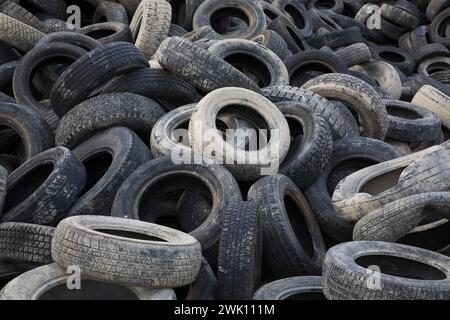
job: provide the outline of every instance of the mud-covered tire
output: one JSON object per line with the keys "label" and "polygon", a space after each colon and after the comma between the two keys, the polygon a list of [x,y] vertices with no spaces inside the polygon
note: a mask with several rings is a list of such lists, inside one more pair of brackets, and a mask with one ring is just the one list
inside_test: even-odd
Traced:
{"label": "mud-covered tire", "polygon": [[385,106],[379,94],[370,86],[365,82],[352,76],[343,74],[325,74],[307,82],[302,88],[312,91],[327,98],[339,100],[345,103],[359,115],[363,131],[362,135],[368,137],[384,140],[388,129],[388,118]]}
{"label": "mud-covered tire", "polygon": [[445,128],[450,129],[450,96],[448,96],[436,88],[429,85],[425,85],[417,92],[413,99],[411,103],[416,106],[420,107],[429,111],[433,113],[438,116],[442,123]]}
{"label": "mud-covered tire", "polygon": [[[56,145],[72,148],[99,132],[106,129],[117,126],[123,126],[129,128],[146,142],[154,125],[165,113],[161,106],[152,100],[139,95],[128,93],[112,93],[95,97],[87,100],[81,103],[67,113],[61,120],[56,131]],[[128,107],[132,104],[133,108]]]}
{"label": "mud-covered tire", "polygon": [[221,300],[248,300],[252,298],[254,292],[259,284],[261,275],[262,253],[262,236],[261,219],[259,213],[259,202],[242,202],[233,204],[225,211],[219,248],[218,267],[217,286],[216,297]]}
{"label": "mud-covered tire", "polygon": [[11,223],[2,223],[0,226],[0,260],[5,261],[19,263],[24,263],[47,264],[52,262],[51,253],[51,244],[54,231],[53,227],[22,223],[9,222]]}
{"label": "mud-covered tire", "polygon": [[[450,273],[450,258],[434,252],[405,245],[377,242],[349,242],[335,246],[328,251],[324,261],[323,276],[323,288],[325,296],[331,300],[449,300],[450,294],[448,290]],[[373,279],[375,276],[380,281],[375,283]],[[379,270],[374,271],[373,266],[378,266]],[[368,286],[369,282],[374,286]],[[375,287],[378,282],[379,286]]]}
{"label": "mud-covered tire", "polygon": [[[308,275],[320,274],[322,263],[325,253],[325,246],[320,229],[306,200],[300,191],[290,179],[285,176],[278,174],[260,180],[249,189],[248,200],[259,202],[263,229],[263,257],[273,274],[279,277],[286,277],[309,274]],[[290,202],[285,202],[287,197]]]}
{"label": "mud-covered tire", "polygon": [[108,44],[98,48],[81,57],[62,73],[52,90],[50,99],[55,112],[60,117],[64,116],[68,111],[79,103],[85,100],[96,88],[112,78],[131,71],[149,66],[148,61],[141,51],[131,44],[123,42]]}
{"label": "mud-covered tire", "polygon": [[[52,257],[57,264],[66,268],[73,265],[79,266],[83,274],[94,279],[120,285],[135,286],[153,288],[169,288],[180,287],[192,283],[195,279],[199,271],[202,257],[200,244],[196,239],[182,232],[162,226],[129,219],[99,216],[78,216],[65,219],[55,229],[52,245]],[[151,240],[155,238],[160,239],[165,242]],[[98,257],[92,260],[92,255]],[[98,246],[92,245],[98,242]]]}
{"label": "mud-covered tire", "polygon": [[52,226],[58,222],[77,199],[84,186],[86,179],[86,174],[85,169],[81,162],[66,148],[53,148],[41,153],[25,163],[16,170],[8,177],[7,188],[7,192],[3,208],[3,212],[0,219],[5,222],[21,222]]}

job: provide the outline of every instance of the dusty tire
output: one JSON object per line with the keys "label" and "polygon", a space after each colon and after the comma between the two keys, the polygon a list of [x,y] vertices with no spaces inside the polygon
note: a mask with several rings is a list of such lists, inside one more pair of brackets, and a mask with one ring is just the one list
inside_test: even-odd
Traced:
{"label": "dusty tire", "polygon": [[450,110],[448,106],[450,106],[450,97],[445,94],[434,87],[429,85],[425,85],[417,92],[413,99],[411,103],[416,106],[420,107],[429,111],[433,113],[438,116],[444,126],[448,129],[450,129]]}
{"label": "dusty tire", "polygon": [[[129,128],[146,142],[154,125],[165,113],[161,106],[152,100],[139,95],[128,93],[113,93],[111,94],[101,95],[87,100],[78,105],[67,113],[61,120],[56,131],[56,145],[72,148],[99,132],[106,129],[117,126],[123,126]],[[130,104],[134,107],[130,108]]]}
{"label": "dusty tire", "polygon": [[[194,30],[216,23],[213,19],[218,15],[218,20],[235,15],[245,21],[245,20],[249,21],[248,27],[239,31],[239,32],[233,35],[233,37],[251,39],[263,33],[266,28],[266,22],[264,13],[261,7],[256,2],[240,0],[206,0],[199,6],[194,15],[193,20],[193,26]],[[227,10],[233,12],[233,14],[222,16],[221,11],[227,12]],[[221,36],[225,36],[222,33]]]}
{"label": "dusty tire", "polygon": [[289,299],[308,300],[324,300],[322,285],[321,283],[322,279],[318,276],[304,276],[302,277],[295,277],[282,279],[266,284],[257,290],[253,296],[253,300],[285,300]]}
{"label": "dusty tire", "polygon": [[[65,219],[55,229],[52,245],[52,256],[55,262],[59,265],[66,268],[73,265],[79,266],[85,276],[109,283],[123,285],[153,288],[172,288],[187,285],[194,281],[199,271],[201,262],[201,247],[197,240],[188,235],[173,229],[157,225],[129,219],[124,219],[113,217],[91,216],[79,216]],[[164,240],[164,242],[152,240],[155,238]],[[92,260],[91,254],[99,258]],[[91,245],[98,242],[98,247]],[[116,252],[123,252],[122,256]]]}
{"label": "dusty tire", "polygon": [[218,266],[217,287],[216,295],[219,300],[247,300],[251,299],[255,290],[260,283],[262,256],[262,236],[261,219],[259,215],[259,206],[258,202],[243,202],[234,204],[225,212],[219,248]]}
{"label": "dusty tire", "polygon": [[440,146],[435,146],[428,149],[416,153],[363,169],[347,177],[339,183],[333,195],[333,205],[339,216],[348,221],[355,223],[361,218],[370,212],[390,202],[415,194],[422,193],[424,189],[430,192],[436,192],[448,190],[450,187],[450,176],[449,155],[446,149]]}
{"label": "dusty tire", "polygon": [[[329,250],[324,262],[323,283],[324,295],[331,300],[403,300],[448,300],[450,295],[447,289],[450,275],[450,258],[430,251],[409,246],[379,242],[350,242],[336,246]],[[379,278],[380,289],[376,290],[373,278],[375,273]],[[380,272],[375,272],[372,268],[375,264],[380,268]],[[373,288],[367,284],[374,284]]]}
{"label": "dusty tire", "polygon": [[17,49],[23,52],[27,52],[31,50],[41,38],[46,35],[40,31],[17,20],[2,13],[0,13],[0,40]]}
{"label": "dusty tire", "polygon": [[125,179],[136,169],[141,165],[151,160],[150,152],[147,146],[140,140],[138,136],[128,129],[121,127],[113,127],[94,136],[90,139],[77,146],[72,152],[85,166],[87,175],[86,184],[79,198],[69,211],[66,216],[82,215],[110,215],[112,204],[117,191]]}
{"label": "dusty tire", "polygon": [[67,283],[70,279],[71,273],[67,273],[65,269],[55,264],[50,264],[29,271],[24,273],[7,284],[0,293],[0,300],[108,300],[175,300],[176,296],[172,289],[154,289],[134,287],[123,287],[115,285],[102,283],[91,279],[82,278],[80,290],[68,290]]}
{"label": "dusty tire", "polygon": [[59,221],[70,207],[77,199],[84,185],[86,178],[86,173],[83,166],[67,148],[54,148],[41,153],[25,163],[15,171],[8,177],[7,188],[7,192],[3,209],[1,220],[5,222],[24,222],[28,223],[53,226]]}
{"label": "dusty tire", "polygon": [[450,206],[450,194],[446,192],[432,192],[428,193],[422,193],[399,199],[377,209],[360,219],[355,226],[353,233],[353,239],[356,241],[375,241],[396,242],[403,237],[410,233],[414,232],[419,225],[429,214],[425,209],[430,209],[434,217],[448,218],[448,209]]}
{"label": "dusty tire", "polygon": [[340,242],[351,240],[352,234],[353,226],[354,225],[339,217],[332,205],[332,196],[337,183],[346,176],[361,169],[377,163],[388,161],[402,156],[395,148],[381,141],[367,138],[357,137],[359,138],[346,138],[336,142],[333,153],[330,158],[330,162],[320,177],[306,190],[305,195],[323,232],[329,237]]}
{"label": "dusty tire", "polygon": [[54,228],[45,226],[21,223],[2,223],[0,226],[0,260],[5,261],[19,263],[24,263],[47,264],[52,262],[51,253],[51,244],[54,231]]}
{"label": "dusty tire", "polygon": [[[264,244],[263,249],[263,257],[272,272],[279,277],[285,277],[309,274],[320,274],[322,262],[325,254],[325,246],[320,229],[306,200],[300,191],[289,178],[282,175],[275,175],[261,179],[252,186],[248,195],[249,201],[259,201],[262,219]],[[287,203],[285,198],[290,199]]]}
{"label": "dusty tire", "polygon": [[388,121],[386,109],[380,97],[376,91],[366,83],[354,77],[343,74],[325,74],[307,82],[302,88],[313,91],[324,97],[343,101],[352,109],[359,114],[362,127],[363,127],[363,136],[384,140],[388,129]]}
{"label": "dusty tire", "polygon": [[[222,88],[209,94],[198,103],[189,123],[189,138],[195,152],[225,165],[238,180],[250,181],[258,179],[260,176],[277,172],[289,149],[289,128],[286,120],[276,106],[265,98],[252,91],[240,88]],[[238,115],[241,111],[244,120],[257,122],[250,116],[246,116],[245,112],[256,112],[265,122],[271,138],[263,148],[257,146],[258,150],[250,150],[236,149],[234,145],[224,140],[222,133],[217,130],[216,119],[220,111],[226,107],[238,105],[242,107],[233,111]]]}
{"label": "dusty tire", "polygon": [[164,0],[143,0],[138,7],[131,22],[130,26],[136,47],[142,50],[148,59],[151,59],[158,49],[163,40],[168,37],[172,15],[172,9],[170,4]]}
{"label": "dusty tire", "polygon": [[401,101],[388,100],[384,100],[388,114],[389,128],[387,133],[387,137],[396,140],[408,142],[421,141],[433,141],[439,137],[441,130],[441,122],[437,116],[433,113],[409,103]]}

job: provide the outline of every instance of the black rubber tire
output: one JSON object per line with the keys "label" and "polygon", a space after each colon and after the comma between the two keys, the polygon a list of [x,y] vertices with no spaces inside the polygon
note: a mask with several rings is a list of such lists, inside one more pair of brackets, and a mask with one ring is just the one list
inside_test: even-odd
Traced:
{"label": "black rubber tire", "polygon": [[241,87],[260,92],[258,85],[244,74],[226,62],[208,51],[180,37],[172,37],[164,41],[161,45],[157,53],[158,61],[163,68],[175,74],[186,81],[192,84],[200,90],[207,93],[223,87]]}
{"label": "black rubber tire", "polygon": [[122,4],[116,2],[108,1],[103,1],[97,7],[93,17],[93,23],[108,22],[116,22],[125,24],[129,24],[129,19],[128,14],[125,8]]}
{"label": "black rubber tire", "polygon": [[296,26],[289,19],[284,16],[279,16],[270,22],[267,28],[276,32],[286,41],[289,51],[295,53],[303,51],[307,51],[309,48],[308,44],[301,33],[298,31]]}
{"label": "black rubber tire", "polygon": [[[155,69],[143,68],[117,78],[109,82],[102,90],[102,94],[118,92],[126,92],[141,95],[159,102],[164,108],[171,110],[187,104],[198,102],[201,98],[192,85],[162,69]],[[170,92],[166,89],[170,87]]]}
{"label": "black rubber tire", "polygon": [[[79,266],[86,276],[108,283],[123,285],[153,288],[169,288],[180,287],[192,283],[195,279],[199,271],[202,257],[200,244],[196,239],[182,232],[162,226],[134,220],[114,217],[94,216],[78,216],[65,219],[55,229],[52,245],[52,256],[55,262],[62,267],[66,268],[73,265]],[[97,256],[96,260],[92,261],[92,255]],[[164,241],[153,241],[154,237]],[[94,243],[98,243],[97,247]]]}
{"label": "black rubber tire", "polygon": [[[396,67],[407,74],[410,74],[415,68],[415,61],[414,57],[401,49],[396,47],[390,46],[370,46],[370,48],[372,55],[375,60],[382,61],[386,62]],[[386,53],[390,58],[385,57]]]}
{"label": "black rubber tire", "polygon": [[[5,262],[0,262],[0,293],[4,286],[5,286],[11,281],[23,273],[28,271],[29,270],[36,268],[36,264],[25,264],[21,263],[17,264]],[[0,297],[1,299],[1,294]]]}
{"label": "black rubber tire", "polygon": [[132,43],[132,34],[129,26],[126,24],[115,22],[103,22],[89,25],[75,31],[76,32],[89,36],[95,39],[102,44],[111,44],[117,42],[123,42]]}
{"label": "black rubber tire", "polygon": [[51,119],[55,117],[53,110],[41,104],[33,95],[31,87],[31,80],[34,73],[47,62],[51,59],[54,63],[60,59],[63,61],[69,61],[74,62],[87,53],[85,50],[77,46],[69,44],[55,42],[37,46],[30,51],[21,59],[21,63],[16,66],[13,81],[13,87],[15,98],[18,104],[25,108],[29,108],[34,111],[41,114],[44,119],[49,123],[51,123]]}
{"label": "black rubber tire", "polygon": [[[446,300],[450,299],[450,294],[447,288],[449,284],[450,270],[450,258],[430,251],[410,246],[380,242],[349,242],[333,247],[328,251],[324,262],[323,275],[323,289],[326,297],[331,300]],[[375,286],[374,277],[379,280],[379,289],[371,286]],[[373,266],[378,266],[381,272],[374,271]]]}
{"label": "black rubber tire", "polygon": [[[325,253],[325,246],[320,229],[306,200],[300,191],[290,179],[285,176],[278,174],[260,180],[249,189],[248,200],[253,201],[258,201],[260,205],[260,213],[262,217],[263,229],[263,256],[266,263],[274,275],[278,277],[287,277],[307,274],[311,275],[320,274],[322,263]],[[290,201],[286,202],[287,197]]]}
{"label": "black rubber tire", "polygon": [[450,8],[446,8],[446,9],[440,12],[433,20],[430,26],[430,33],[429,35],[432,42],[445,44],[444,45],[448,48],[450,48],[450,39],[446,36],[444,28],[447,26],[449,17],[450,17]]}
{"label": "black rubber tire", "polygon": [[361,30],[357,27],[351,27],[346,29],[333,31],[324,34],[311,37],[307,40],[308,44],[313,47],[319,49],[323,47],[323,46],[327,46],[333,49],[349,45],[363,41]]}
{"label": "black rubber tire", "polygon": [[175,292],[171,289],[156,289],[137,287],[124,287],[110,284],[94,280],[84,276],[80,280],[81,290],[70,290],[66,284],[72,282],[74,273],[69,273],[63,268],[54,263],[33,269],[29,271],[9,267],[10,270],[6,270],[6,278],[14,274],[19,275],[8,283],[0,293],[0,300],[73,300],[110,300],[114,301],[119,300],[176,300]]}
{"label": "black rubber tire", "polygon": [[430,58],[439,57],[450,57],[450,50],[440,43],[432,43],[424,46],[420,48],[416,51],[414,56],[416,60],[417,64],[419,64],[424,61]]}
{"label": "black rubber tire", "polygon": [[51,252],[51,244],[54,231],[53,227],[21,223],[10,222],[0,224],[0,260],[5,261],[19,263],[34,263],[40,265],[52,263]]}
{"label": "black rubber tire", "polygon": [[5,222],[22,222],[52,226],[56,224],[64,215],[69,208],[74,204],[83,189],[86,179],[86,172],[83,165],[68,149],[59,147],[47,150],[34,157],[21,166],[8,177],[7,192],[3,209],[1,220]]}
{"label": "black rubber tire", "polygon": [[320,177],[306,190],[305,194],[317,220],[323,232],[332,239],[340,242],[351,241],[352,235],[353,225],[340,218],[337,214],[332,204],[332,195],[336,186],[339,181],[352,173],[368,166],[397,158],[403,155],[397,149],[390,145],[381,141],[359,137],[343,139],[335,143],[335,147],[329,163]]}
{"label": "black rubber tire", "polygon": [[64,20],[66,17],[67,6],[64,1],[58,0],[48,0],[44,1],[38,0],[22,0],[26,6],[28,6],[35,10],[49,15],[56,18]]}
{"label": "black rubber tire", "polygon": [[381,32],[377,29],[371,30],[371,36],[379,42],[383,39],[381,38],[376,39],[379,32],[381,33],[381,36],[395,41],[405,33],[409,30],[408,29],[397,25],[382,17],[380,18],[381,26]]}
{"label": "black rubber tire", "polygon": [[[290,78],[289,83],[291,86],[300,87],[310,80],[314,78],[318,75],[329,73],[340,73],[344,74],[348,73],[347,67],[343,61],[332,53],[327,52],[320,50],[310,50],[305,52],[301,52],[290,56],[284,61],[286,67],[289,71]],[[314,72],[314,74],[307,75],[311,72]]]}
{"label": "black rubber tire", "polygon": [[233,204],[224,212],[224,217],[220,242],[218,258],[217,286],[216,295],[217,299],[222,300],[250,300],[252,297],[261,280],[262,246],[263,231],[261,225],[261,218],[259,214],[259,202],[242,202]]}
{"label": "black rubber tire", "polygon": [[253,300],[286,300],[290,299],[307,300],[325,300],[321,283],[322,279],[318,276],[304,276],[300,277],[294,277],[282,279],[266,284],[257,290],[253,296]]}
{"label": "black rubber tire", "polygon": [[[127,127],[136,133],[143,141],[147,141],[154,125],[165,113],[161,106],[155,102],[145,97],[139,95],[128,93],[114,93],[110,94],[102,95],[86,100],[67,113],[61,120],[56,132],[56,145],[72,148],[99,132],[106,129],[117,126],[122,126]],[[129,107],[132,104],[133,108]]]}
{"label": "black rubber tire", "polygon": [[450,58],[444,57],[437,57],[433,58],[430,58],[426,60],[422,61],[418,68],[418,74],[415,78],[413,82],[413,88],[418,91],[425,85],[430,85],[441,91],[443,93],[450,96],[450,89],[448,83],[443,83],[439,81],[434,79],[431,75],[435,67],[438,67],[437,70],[447,70],[450,66]]}
{"label": "black rubber tire", "polygon": [[396,140],[408,142],[426,142],[433,141],[438,138],[441,132],[441,122],[437,116],[428,110],[417,107],[410,103],[392,100],[384,100],[388,114],[389,127],[387,137]]}
{"label": "black rubber tire", "polygon": [[148,61],[141,51],[131,44],[123,42],[119,42],[102,46],[90,52],[79,59],[63,72],[54,86],[52,90],[50,100],[56,114],[61,117],[79,103],[85,100],[94,90],[107,81],[114,77],[131,71],[149,66]]}
{"label": "black rubber tire", "polygon": [[[141,165],[151,160],[150,149],[141,141],[139,137],[127,128],[119,127],[114,127],[98,134],[83,143],[79,145],[73,150],[73,154],[84,164],[87,174],[86,185],[77,201],[68,212],[66,216],[83,215],[109,215],[116,192],[128,176]],[[103,158],[107,155],[107,159]]]}
{"label": "black rubber tire", "polygon": [[0,12],[0,41],[1,41],[22,52],[27,52],[33,48],[36,44],[45,34],[38,30]]}
{"label": "black rubber tire", "polygon": [[[299,102],[285,101],[287,102],[280,102],[276,104],[287,120],[294,122],[296,127],[290,129],[292,138],[291,147],[287,157],[281,165],[279,172],[287,176],[302,190],[306,188],[310,185],[320,176],[327,165],[333,150],[333,136],[326,120],[314,108],[307,104],[303,104]],[[302,132],[301,136],[292,136],[299,125]]]}
{"label": "black rubber tire", "polygon": [[310,0],[308,3],[308,9],[325,10],[327,10],[335,12],[339,14],[343,12],[344,6],[344,4],[342,0],[327,0],[323,1],[317,0]]}
{"label": "black rubber tire", "polygon": [[[219,24],[222,20],[226,20],[232,17],[238,17],[243,20],[248,22],[247,28],[242,29],[231,37],[236,37],[250,40],[264,32],[267,26],[264,12],[257,2],[242,0],[206,0],[196,9],[193,19],[193,29],[196,30],[202,27],[210,25]],[[219,30],[219,34],[223,37],[230,37],[224,34]],[[222,14],[221,11],[225,11]]]}
{"label": "black rubber tire", "polygon": [[[219,165],[191,164],[176,164],[172,161],[171,156],[166,156],[151,161],[137,169],[122,185],[116,195],[111,214],[113,216],[118,216],[133,219],[139,219],[143,209],[148,201],[152,199],[152,194],[147,194],[152,190],[159,185],[158,191],[170,191],[191,188],[204,190],[214,196],[212,210],[207,220],[198,228],[190,233],[193,236],[201,243],[203,250],[207,249],[215,245],[219,241],[222,224],[224,210],[232,204],[242,200],[239,188],[236,182],[229,172]],[[178,176],[174,183],[160,183],[169,175],[173,177]],[[204,182],[199,184],[197,178],[195,177],[201,176]]]}
{"label": "black rubber tire", "polygon": [[60,42],[75,45],[84,49],[87,51],[91,51],[103,45],[96,40],[86,35],[72,32],[54,32],[43,37],[36,45],[35,47],[45,45],[51,43],[58,43]]}
{"label": "black rubber tire", "polygon": [[272,30],[267,30],[259,36],[255,37],[252,41],[254,41],[262,45],[271,50],[281,59],[284,60],[288,55],[292,54],[288,49],[287,42],[276,32]]}
{"label": "black rubber tire", "polygon": [[363,131],[362,132],[363,136],[384,140],[388,129],[388,122],[386,109],[382,100],[378,93],[369,85],[365,82],[352,76],[343,74],[325,74],[307,82],[302,88],[315,92],[327,98],[335,99],[344,102],[351,108],[358,113]]}
{"label": "black rubber tire", "polygon": [[192,232],[204,223],[208,217],[211,211],[213,202],[208,195],[201,192],[190,190],[186,190],[182,195],[179,200],[177,204],[177,219],[181,226],[188,232]]}
{"label": "black rubber tire", "polygon": [[273,102],[292,101],[310,105],[321,115],[327,120],[332,132],[334,140],[338,140],[345,137],[359,136],[359,130],[356,121],[350,111],[346,108],[342,108],[329,101],[321,96],[310,91],[295,87],[285,86],[277,86],[263,89],[263,95]]}
{"label": "black rubber tire", "polygon": [[172,23],[178,25],[182,27],[188,31],[192,31],[192,23],[195,12],[200,5],[204,0],[169,0],[172,8]]}
{"label": "black rubber tire", "polygon": [[213,271],[207,261],[203,257],[201,265],[200,270],[195,281],[191,283],[188,294],[185,300],[215,300],[217,281],[216,277]]}
{"label": "black rubber tire", "polygon": [[289,76],[288,71],[282,60],[274,53],[270,50],[252,41],[243,39],[226,39],[217,42],[208,48],[209,51],[227,62],[255,81],[261,87],[266,87],[278,85],[287,85],[289,82]]}
{"label": "black rubber tire", "polygon": [[297,28],[300,33],[305,37],[310,37],[313,32],[313,23],[305,4],[300,1],[286,0],[275,0],[272,5],[279,9],[286,17],[290,18]]}
{"label": "black rubber tire", "polygon": [[40,115],[30,110],[21,107],[15,104],[4,103],[0,103],[0,124],[14,130],[18,135],[24,147],[23,154],[20,155],[20,162],[22,163],[30,159],[36,155],[54,146],[54,136],[52,131],[49,126]]}
{"label": "black rubber tire", "polygon": [[364,43],[355,43],[357,44],[350,45],[342,49],[338,49],[334,54],[339,58],[349,67],[367,62],[372,59],[372,55],[370,50],[368,46]]}
{"label": "black rubber tire", "polygon": [[79,29],[72,25],[69,29],[67,22],[61,20],[55,19],[48,19],[43,22],[44,26],[44,30],[46,34],[49,34],[57,32],[73,32]]}

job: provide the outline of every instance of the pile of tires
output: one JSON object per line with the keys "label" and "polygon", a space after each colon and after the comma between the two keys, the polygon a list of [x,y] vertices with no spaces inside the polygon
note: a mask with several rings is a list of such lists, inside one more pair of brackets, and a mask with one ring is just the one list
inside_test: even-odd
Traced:
{"label": "pile of tires", "polygon": [[444,0],[321,0],[52,0],[0,0],[0,300],[94,299],[187,300],[378,299],[450,299],[450,1]]}

